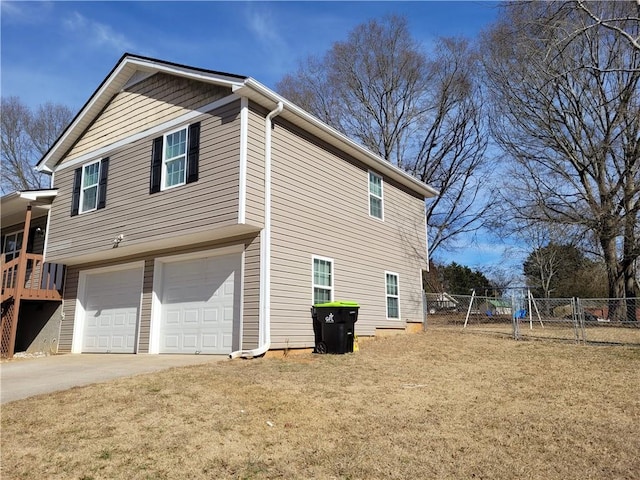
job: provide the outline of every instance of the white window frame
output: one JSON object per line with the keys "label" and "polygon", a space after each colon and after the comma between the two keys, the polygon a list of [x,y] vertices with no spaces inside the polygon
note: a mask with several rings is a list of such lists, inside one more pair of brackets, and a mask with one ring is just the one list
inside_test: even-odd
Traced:
{"label": "white window frame", "polygon": [[[369,192],[368,202],[369,216],[379,220],[384,221],[384,181],[383,177],[379,174],[369,169],[367,177],[368,192]],[[371,175],[380,179],[380,195],[373,193],[371,189]],[[381,214],[379,218],[371,213],[372,199],[376,199],[380,201]]]}
{"label": "white window frame", "polygon": [[[25,240],[24,235],[24,230],[19,230],[12,232],[8,233],[4,236],[3,243],[3,248],[2,253],[5,261],[10,261],[18,257],[20,253],[22,245],[19,249],[7,252],[7,241],[9,237],[15,236],[15,240],[14,245],[17,245],[17,237],[21,232],[23,237],[22,242],[26,241]],[[14,256],[10,260],[6,260],[6,254],[10,253]]]}
{"label": "white window frame", "polygon": [[[161,187],[161,191],[167,190],[184,185],[186,184],[187,176],[189,141],[189,126],[187,125],[163,134],[162,157],[162,164]],[[167,168],[167,163],[181,157],[179,156],[167,158],[166,154],[168,146],[168,137],[181,131],[185,131],[185,141],[184,164],[184,172],[182,182],[169,186],[166,184],[168,179]]]}
{"label": "white window frame", "polygon": [[[400,297],[400,287],[399,274],[389,271],[385,271],[384,279],[385,303],[386,316],[387,320],[401,320]],[[395,276],[397,285],[397,295],[389,294],[388,292],[387,275]],[[389,317],[389,304],[388,299],[393,298],[397,299],[397,317]]]}
{"label": "white window frame", "polygon": [[[99,192],[99,188],[101,172],[102,165],[101,164],[101,159],[93,162],[83,165],[82,170],[80,190],[80,197],[79,208],[78,213],[81,214],[91,212],[97,210]],[[89,186],[85,187],[84,182],[86,169],[91,166],[97,164],[98,164],[98,172],[97,179],[96,183]],[[95,200],[95,204],[92,208],[84,210],[85,189],[94,188],[95,187],[96,191]]]}
{"label": "white window frame", "polygon": [[[329,302],[334,302],[334,294],[335,264],[333,258],[324,257],[313,255],[312,258],[311,273],[312,279],[311,283],[312,283],[311,293],[312,305],[316,303],[315,298],[315,291],[317,287],[322,289],[329,290],[330,294]],[[316,260],[330,263],[331,268],[330,277],[330,286],[315,284],[315,264]]]}

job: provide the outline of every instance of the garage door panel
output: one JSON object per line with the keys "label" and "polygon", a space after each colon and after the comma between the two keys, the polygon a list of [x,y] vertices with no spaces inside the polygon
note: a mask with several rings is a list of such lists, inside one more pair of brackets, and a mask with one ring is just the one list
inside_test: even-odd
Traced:
{"label": "garage door panel", "polygon": [[198,344],[198,336],[194,334],[187,334],[183,335],[183,347],[186,349],[196,349]]}
{"label": "garage door panel", "polygon": [[167,334],[164,338],[164,346],[165,350],[168,349],[172,350],[177,351],[179,344],[179,336],[177,335],[173,335]]}
{"label": "garage door panel", "polygon": [[203,313],[202,322],[206,324],[217,324],[218,322],[218,309],[216,308],[203,308]]}
{"label": "garage door panel", "polygon": [[207,334],[203,334],[202,339],[203,347],[205,348],[214,349],[218,348],[218,337],[217,335]]}
{"label": "garage door panel", "polygon": [[136,268],[119,271],[91,274],[86,276],[85,291],[85,313],[83,333],[82,351],[93,353],[135,353],[137,327],[139,315],[142,283],[142,268]]}
{"label": "garage door panel", "polygon": [[218,354],[231,352],[233,335],[234,311],[239,315],[239,294],[236,299],[236,290],[239,286],[240,255],[231,255],[164,264],[162,268],[163,288],[161,304],[160,347],[161,353],[207,353]]}

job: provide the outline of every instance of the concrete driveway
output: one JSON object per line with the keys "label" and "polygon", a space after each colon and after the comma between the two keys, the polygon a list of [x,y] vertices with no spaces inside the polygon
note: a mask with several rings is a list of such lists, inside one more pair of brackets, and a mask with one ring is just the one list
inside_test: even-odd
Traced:
{"label": "concrete driveway", "polygon": [[103,382],[113,379],[157,371],[174,367],[216,362],[228,359],[227,355],[173,355],[125,354],[68,354],[35,358],[19,359],[0,363],[0,404],[40,394],[69,389],[73,387]]}

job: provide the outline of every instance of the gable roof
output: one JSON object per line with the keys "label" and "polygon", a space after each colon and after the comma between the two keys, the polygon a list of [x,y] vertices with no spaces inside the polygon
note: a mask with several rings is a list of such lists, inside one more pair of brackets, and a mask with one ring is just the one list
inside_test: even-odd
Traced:
{"label": "gable roof", "polygon": [[125,53],[89,99],[69,125],[35,167],[41,172],[53,172],[60,161],[102,111],[113,97],[133,79],[142,75],[151,75],[157,73],[164,73],[230,88],[237,95],[245,97],[272,111],[281,102],[284,110],[278,115],[359,160],[370,167],[391,178],[426,198],[438,195],[437,190],[418,180],[389,162],[371,152],[362,146],[250,77],[237,75],[192,67],[141,56]]}

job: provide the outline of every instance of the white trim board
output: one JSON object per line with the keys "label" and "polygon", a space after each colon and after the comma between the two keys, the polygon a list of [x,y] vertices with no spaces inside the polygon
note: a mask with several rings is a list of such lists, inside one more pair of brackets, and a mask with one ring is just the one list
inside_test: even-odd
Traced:
{"label": "white trim board", "polygon": [[248,135],[248,119],[249,115],[248,106],[248,100],[245,96],[241,98],[240,123],[240,143],[239,166],[239,191],[238,214],[238,223],[245,224],[246,214],[247,184],[247,175]]}

